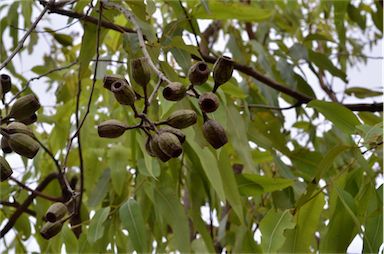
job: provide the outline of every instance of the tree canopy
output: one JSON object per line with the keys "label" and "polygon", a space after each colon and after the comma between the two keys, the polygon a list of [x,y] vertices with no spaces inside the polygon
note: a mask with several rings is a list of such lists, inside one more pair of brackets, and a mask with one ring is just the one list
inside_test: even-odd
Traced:
{"label": "tree canopy", "polygon": [[[356,235],[362,238],[364,253],[377,253],[382,245],[383,225],[382,145],[383,111],[381,84],[355,85],[348,75],[353,66],[363,65],[372,60],[365,52],[383,40],[383,1],[333,1],[173,0],[79,0],[34,1],[10,1],[0,3],[0,13],[8,13],[0,19],[1,129],[2,142],[0,198],[2,251],[28,252],[32,248],[43,253],[78,253],[179,252],[287,253],[304,252],[345,253]],[[32,62],[44,39],[50,46],[39,65],[33,64],[31,78],[26,78],[15,61]],[[58,27],[53,20],[59,16],[67,19],[66,27]],[[53,94],[55,105],[39,103]],[[45,88],[37,90],[30,88],[33,83]],[[81,23],[81,30],[70,29]]]}

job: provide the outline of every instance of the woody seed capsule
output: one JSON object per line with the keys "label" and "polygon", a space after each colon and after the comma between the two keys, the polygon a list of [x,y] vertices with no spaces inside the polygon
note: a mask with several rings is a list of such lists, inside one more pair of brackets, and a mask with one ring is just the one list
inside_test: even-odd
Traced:
{"label": "woody seed capsule", "polygon": [[199,61],[190,68],[188,73],[188,77],[192,85],[200,85],[206,82],[209,76],[210,72],[210,71],[207,64],[205,62],[201,61]]}
{"label": "woody seed capsule", "polygon": [[3,136],[1,139],[1,148],[4,154],[5,153],[12,153],[12,151],[11,147],[10,147],[8,142],[6,138]]}
{"label": "woody seed capsule", "polygon": [[182,145],[185,141],[186,137],[184,133],[180,130],[179,129],[168,126],[166,126],[162,128],[158,131],[161,133],[164,132],[168,132],[173,134],[176,135]]}
{"label": "woody seed capsule", "polygon": [[9,145],[13,151],[20,155],[28,158],[31,159],[36,155],[40,147],[38,142],[36,141],[31,137],[23,133],[12,133],[14,134],[10,134],[8,139],[7,140],[9,144]]}
{"label": "woody seed capsule", "polygon": [[116,138],[121,136],[126,130],[127,126],[123,123],[117,120],[111,119],[106,121],[105,121],[98,125],[98,133],[100,137],[111,138]]}
{"label": "woody seed capsule", "polygon": [[5,74],[1,74],[0,77],[0,82],[1,90],[3,95],[10,91],[11,89],[12,84],[11,82],[11,78],[10,76]]}
{"label": "woody seed capsule", "polygon": [[103,87],[111,91],[111,87],[112,83],[116,82],[114,81],[125,80],[123,81],[127,82],[123,76],[119,75],[106,75],[108,76],[104,76],[103,83]]}
{"label": "woody seed capsule", "polygon": [[12,106],[10,110],[10,112],[8,116],[10,118],[20,119],[24,119],[29,117],[35,113],[40,107],[40,104],[36,96],[32,94],[30,94],[17,99],[16,101]]}
{"label": "woody seed capsule", "polygon": [[68,209],[66,205],[60,202],[56,202],[49,207],[45,215],[47,221],[50,222],[55,222],[63,218],[68,211]]}
{"label": "woody seed capsule", "polygon": [[224,56],[220,56],[216,61],[213,68],[213,77],[215,82],[214,91],[215,92],[218,87],[223,84],[227,82],[232,76],[234,67],[234,63],[232,59],[228,57]]}
{"label": "woody seed capsule", "polygon": [[173,134],[169,132],[163,132],[159,134],[158,139],[158,143],[160,148],[164,153],[170,157],[175,158],[179,156],[182,152],[182,147],[180,142],[176,135]]}
{"label": "woody seed capsule", "polygon": [[9,124],[8,124],[6,128],[6,129],[9,134],[18,133],[22,133],[27,135],[31,137],[34,137],[34,135],[32,131],[24,124],[20,122],[13,122]]}
{"label": "woody seed capsule", "polygon": [[145,144],[145,148],[148,154],[152,157],[157,157],[156,153],[153,151],[151,146],[152,138],[151,136],[148,136]]}
{"label": "woody seed capsule", "polygon": [[145,57],[140,58],[131,60],[131,66],[132,76],[135,81],[140,85],[144,87],[145,86],[147,85],[150,80],[151,75],[149,66]]}
{"label": "woody seed capsule", "polygon": [[29,125],[35,123],[37,120],[37,116],[35,113],[33,114],[27,118],[23,119],[19,119],[19,122],[24,123],[22,124]]}
{"label": "woody seed capsule", "polygon": [[158,136],[157,134],[153,136],[150,143],[150,147],[154,154],[156,154],[156,157],[160,159],[161,161],[165,162],[171,159],[171,157],[164,153],[160,147],[159,144],[159,134]]}
{"label": "woody seed capsule", "polygon": [[48,222],[44,224],[40,231],[40,235],[41,234],[43,238],[47,239],[47,240],[53,237],[59,233],[61,231],[63,224],[61,221],[59,221],[52,223],[53,222]]}
{"label": "woody seed capsule", "polygon": [[178,101],[185,97],[186,93],[186,89],[184,85],[178,82],[174,82],[172,83],[167,85],[163,90],[163,94],[164,98],[170,101]]}
{"label": "woody seed capsule", "polygon": [[207,92],[209,93],[205,93],[199,97],[199,101],[198,102],[201,109],[203,111],[207,113],[213,112],[216,111],[219,105],[219,100],[217,96],[213,93],[211,92]]}
{"label": "woody seed capsule", "polygon": [[173,112],[168,118],[166,122],[168,125],[175,128],[180,129],[186,128],[196,123],[197,119],[197,114],[192,110],[180,110]]}
{"label": "woody seed capsule", "polygon": [[124,80],[119,80],[112,83],[111,87],[111,91],[113,92],[116,99],[120,104],[125,105],[133,105],[136,98],[135,93],[132,87]]}
{"label": "woody seed capsule", "polygon": [[13,172],[10,166],[6,160],[1,155],[0,158],[0,181],[2,182],[9,178],[12,174]]}
{"label": "woody seed capsule", "polygon": [[203,125],[203,134],[206,140],[216,149],[217,149],[226,144],[228,141],[224,128],[216,121],[214,120],[207,120]]}

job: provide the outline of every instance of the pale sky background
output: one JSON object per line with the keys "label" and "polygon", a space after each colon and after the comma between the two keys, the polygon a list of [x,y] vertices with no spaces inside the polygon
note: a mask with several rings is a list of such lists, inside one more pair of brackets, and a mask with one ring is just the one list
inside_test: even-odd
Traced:
{"label": "pale sky background", "polygon": [[[367,65],[362,64],[349,69],[347,74],[350,82],[349,86],[358,86],[382,90],[383,80],[382,74],[383,72],[383,60],[369,59]],[[38,76],[29,69],[37,65],[42,65],[43,55],[49,53],[49,48],[53,38],[50,34],[45,34],[45,38],[40,39],[38,45],[34,47],[34,51],[31,56],[25,51],[15,57],[13,62],[19,72],[27,79]],[[38,96],[42,105],[49,106],[55,104],[55,95],[46,91],[47,85],[44,78],[32,83],[31,88]],[[67,26],[67,17],[55,14],[48,14],[37,26],[36,30],[43,30],[44,27],[50,27],[55,29]],[[309,84],[317,84],[312,86],[319,99],[327,98],[324,93],[319,87],[317,78],[307,70]],[[16,175],[20,175],[23,171],[23,165],[19,156],[14,154],[6,157],[10,159]],[[365,55],[374,56],[383,56],[383,44],[382,41],[371,50],[367,46],[364,51]],[[348,253],[361,253],[362,247],[362,240],[358,235],[348,248]],[[74,30],[82,35],[82,27],[79,22],[68,29],[60,31],[60,33],[68,33]],[[287,127],[291,126],[294,122],[294,115],[293,111],[284,111],[287,121]],[[39,251],[38,246],[34,240],[28,240],[28,251]],[[333,89],[337,92],[343,90],[344,84],[338,78]],[[221,35],[216,49],[221,50],[225,47],[226,41]],[[352,98],[344,101],[349,103],[366,102],[372,102],[372,99],[364,100]],[[209,221],[209,211],[207,207],[202,207],[202,215],[204,220]],[[205,21],[199,22],[200,30],[204,30],[209,23]],[[255,238],[260,243],[260,231],[256,231]],[[5,42],[6,45],[11,45],[12,41],[9,37]],[[376,97],[374,101],[378,102],[382,101],[382,97]],[[7,14],[3,11],[0,11],[0,18]],[[0,0],[1,3],[12,2],[8,0]],[[24,31],[19,31],[19,39],[24,33]],[[7,239],[11,239],[13,232],[10,232]],[[39,11],[35,11],[33,21]],[[281,106],[288,105],[282,101]],[[18,26],[23,26],[21,20]],[[4,33],[9,34],[8,28]],[[2,246],[2,241],[0,244],[0,251]],[[383,182],[382,178],[379,182]],[[190,41],[186,40],[187,44]],[[217,220],[214,221],[218,224]]]}

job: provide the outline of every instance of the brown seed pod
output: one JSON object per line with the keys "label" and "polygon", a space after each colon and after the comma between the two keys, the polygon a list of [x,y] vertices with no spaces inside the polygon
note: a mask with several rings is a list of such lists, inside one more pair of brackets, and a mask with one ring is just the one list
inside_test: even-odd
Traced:
{"label": "brown seed pod", "polygon": [[145,57],[140,57],[142,58],[139,58],[131,60],[131,70],[133,79],[140,85],[144,87],[145,86],[147,85],[150,80],[151,77],[150,68]]}
{"label": "brown seed pod", "polygon": [[188,76],[188,77],[192,85],[200,85],[206,82],[209,76],[210,72],[210,71],[207,64],[205,62],[201,61],[200,61],[196,63],[189,69]]}
{"label": "brown seed pod", "polygon": [[148,154],[152,157],[157,157],[156,153],[152,150],[151,146],[152,138],[151,136],[148,136],[145,144],[145,148]]}
{"label": "brown seed pod", "polygon": [[41,236],[46,239],[48,240],[56,235],[61,231],[63,224],[61,221],[59,221],[52,223],[53,222],[48,222],[44,224],[40,231]]}
{"label": "brown seed pod", "polygon": [[127,82],[123,76],[119,75],[106,75],[108,76],[104,76],[103,83],[103,87],[111,91],[112,82],[113,84],[116,81],[122,80],[126,82]]}
{"label": "brown seed pod", "polygon": [[110,119],[110,120],[105,121],[98,125],[98,133],[100,137],[111,138],[115,138],[119,137],[125,133],[127,126],[123,123],[119,121],[114,119]]}
{"label": "brown seed pod", "polygon": [[196,123],[197,119],[197,115],[195,111],[191,110],[178,110],[174,112],[168,117],[168,118],[166,122],[169,126],[179,129],[187,128],[188,127]]}
{"label": "brown seed pod", "polygon": [[180,130],[179,129],[168,126],[166,126],[162,128],[158,131],[161,133],[164,132],[168,132],[173,134],[177,136],[181,144],[183,144],[185,141],[186,137],[184,133]]}
{"label": "brown seed pod", "polygon": [[207,92],[209,93],[205,93],[199,97],[199,101],[198,102],[201,109],[203,111],[207,113],[213,112],[216,111],[219,105],[219,100],[217,96],[212,92]]}
{"label": "brown seed pod", "polygon": [[159,135],[157,134],[153,136],[150,143],[150,147],[154,154],[156,154],[156,157],[160,159],[161,161],[165,162],[171,159],[171,157],[166,154],[160,149],[159,142]]}
{"label": "brown seed pod", "polygon": [[173,101],[178,101],[185,97],[186,93],[186,89],[184,85],[178,82],[174,82],[172,83],[167,85],[163,90],[163,95],[166,100]]}
{"label": "brown seed pod", "polygon": [[230,57],[222,56],[221,55],[216,61],[213,68],[213,77],[215,82],[214,91],[215,92],[217,88],[221,85],[225,83],[232,77],[234,66],[234,62]]}
{"label": "brown seed pod", "polygon": [[168,132],[163,132],[158,135],[158,143],[161,150],[167,155],[173,158],[175,158],[179,156],[182,152],[182,147],[180,142],[177,136],[172,133]]}
{"label": "brown seed pod", "polygon": [[4,154],[5,153],[12,153],[12,151],[11,147],[10,147],[8,142],[6,138],[3,136],[1,139],[1,148]]}
{"label": "brown seed pod", "polygon": [[13,122],[9,124],[8,124],[6,128],[7,133],[11,134],[16,133],[23,133],[31,137],[34,137],[32,130],[31,130],[24,124],[20,122]]}
{"label": "brown seed pod", "polygon": [[28,94],[28,95],[22,97],[16,100],[16,101],[12,106],[9,113],[8,117],[10,118],[14,118],[18,120],[21,119],[25,119],[29,117],[35,113],[40,107],[40,104],[36,96],[32,94]]}
{"label": "brown seed pod", "polygon": [[5,159],[4,157],[0,156],[0,181],[2,182],[9,178],[12,174],[13,172],[9,164]]}
{"label": "brown seed pod", "polygon": [[203,134],[206,140],[216,149],[217,149],[226,144],[228,141],[226,133],[224,129],[217,121],[211,119],[206,121],[203,125]]}
{"label": "brown seed pod", "polygon": [[23,133],[16,133],[12,134],[9,134],[9,136],[7,140],[9,144],[9,145],[14,152],[20,155],[28,158],[31,159],[36,155],[40,147],[38,142],[36,141],[31,137]]}
{"label": "brown seed pod", "polygon": [[116,99],[120,104],[125,105],[133,105],[136,98],[135,93],[132,87],[124,80],[119,80],[112,83],[111,87],[111,91],[113,92]]}
{"label": "brown seed pod", "polygon": [[54,203],[48,208],[48,209],[45,215],[46,220],[49,222],[55,222],[61,219],[67,214],[68,210],[67,206],[64,203],[58,202]]}
{"label": "brown seed pod", "polygon": [[9,75],[5,74],[1,74],[0,77],[0,82],[1,90],[3,95],[10,91],[11,89],[12,84],[11,81],[11,77]]}
{"label": "brown seed pod", "polygon": [[19,122],[24,123],[22,124],[29,125],[35,123],[37,120],[37,116],[35,113],[33,114],[27,118],[23,119],[19,119]]}

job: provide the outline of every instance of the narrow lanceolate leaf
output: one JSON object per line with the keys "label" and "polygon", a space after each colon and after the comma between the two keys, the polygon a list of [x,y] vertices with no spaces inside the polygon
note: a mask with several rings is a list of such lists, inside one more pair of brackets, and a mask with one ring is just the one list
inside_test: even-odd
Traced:
{"label": "narrow lanceolate leaf", "polygon": [[285,238],[284,232],[288,229],[294,228],[295,224],[293,220],[293,217],[289,210],[281,211],[274,211],[274,209],[270,209],[260,223],[260,228],[262,236],[261,243],[262,248],[265,253],[273,253],[277,251],[284,244]]}
{"label": "narrow lanceolate leaf", "polygon": [[87,237],[88,242],[93,243],[95,242],[102,237],[103,237],[105,228],[103,224],[107,219],[110,211],[110,207],[106,207],[108,208],[103,208],[97,211],[91,221],[90,224]]}
{"label": "narrow lanceolate leaf", "polygon": [[360,122],[355,114],[351,111],[345,107],[340,104],[333,102],[329,102],[314,100],[307,104],[310,107],[314,108],[322,114],[337,127],[343,131],[350,134],[354,133],[357,125],[360,125]]}
{"label": "narrow lanceolate leaf", "polygon": [[168,187],[161,186],[156,188],[155,191],[156,208],[158,209],[161,215],[165,220],[171,227],[173,232],[173,236],[175,244],[175,248],[181,252],[189,252],[190,248],[189,233],[188,219],[179,201],[177,196],[176,191]]}
{"label": "narrow lanceolate leaf", "polygon": [[142,214],[139,204],[133,199],[129,199],[125,204],[123,204],[119,210],[119,214],[123,227],[127,229],[129,233],[129,237],[135,250],[140,253],[143,252],[148,252],[149,250],[147,234],[145,228],[144,220]]}
{"label": "narrow lanceolate leaf", "polygon": [[315,232],[320,222],[320,218],[325,202],[324,195],[325,194],[321,193],[308,202],[306,204],[296,211],[295,216],[296,225],[295,228],[291,230],[287,230],[286,234],[285,234],[287,238],[283,247],[279,251],[286,253],[306,253],[310,252],[310,248],[311,242],[315,241]]}
{"label": "narrow lanceolate leaf", "polygon": [[[206,5],[200,5],[193,14],[194,18],[205,19],[224,20],[233,19],[245,21],[262,21],[267,19],[271,16],[273,12],[271,10],[263,9],[255,5],[245,5],[239,2],[225,2],[217,0],[211,0],[206,2],[209,8],[205,8]],[[241,13],[241,15],[238,14]]]}
{"label": "narrow lanceolate leaf", "polygon": [[253,196],[267,192],[271,192],[284,189],[292,185],[295,182],[291,179],[275,178],[253,174],[245,174],[247,173],[236,176],[236,178],[239,188],[241,194],[247,196]]}

